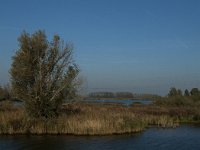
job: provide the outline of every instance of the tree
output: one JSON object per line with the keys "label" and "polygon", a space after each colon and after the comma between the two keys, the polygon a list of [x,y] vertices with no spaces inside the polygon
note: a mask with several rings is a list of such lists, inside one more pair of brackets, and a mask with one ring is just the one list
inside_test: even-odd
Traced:
{"label": "tree", "polygon": [[117,98],[133,98],[133,94],[130,92],[117,92],[116,95]]}
{"label": "tree", "polygon": [[177,91],[177,95],[182,96],[183,95],[181,89],[178,89]]}
{"label": "tree", "polygon": [[177,91],[175,87],[171,87],[173,88],[170,88],[170,90],[168,94],[168,96],[176,96],[177,95]]}
{"label": "tree", "polygon": [[91,92],[93,93],[89,93],[89,97],[96,98],[114,98],[114,94],[111,92]]}
{"label": "tree", "polygon": [[196,96],[200,95],[200,92],[198,88],[193,88],[190,92],[190,93],[192,96]]}
{"label": "tree", "polygon": [[58,116],[62,103],[64,99],[68,99],[73,97],[76,90],[76,81],[79,70],[77,66],[74,62],[72,58],[72,45],[64,43],[58,35],[54,35],[53,40],[50,42],[48,41],[44,31],[40,30],[31,35],[25,32],[22,33],[18,40],[19,42],[19,48],[14,56],[10,72],[11,76],[12,89],[15,96],[19,99],[25,102],[25,107],[28,114],[30,116],[38,118],[40,117],[45,118],[49,118]]}
{"label": "tree", "polygon": [[184,93],[184,96],[190,96],[190,94],[187,88]]}
{"label": "tree", "polygon": [[175,87],[171,87],[173,88],[170,88],[170,90],[168,94],[169,97],[174,96],[182,96],[182,92],[179,88],[178,91]]}

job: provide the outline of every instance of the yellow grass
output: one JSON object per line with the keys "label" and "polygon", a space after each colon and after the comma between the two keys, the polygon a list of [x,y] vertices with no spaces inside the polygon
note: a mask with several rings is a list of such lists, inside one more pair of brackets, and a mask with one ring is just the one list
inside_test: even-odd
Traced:
{"label": "yellow grass", "polygon": [[[129,107],[118,105],[90,104],[76,103],[63,106],[63,111],[59,117],[55,119],[48,120],[40,119],[31,119],[27,117],[25,111],[21,108],[16,109],[0,110],[0,134],[62,134],[85,135],[98,135],[115,134],[119,134],[137,132],[144,130],[149,125],[155,125],[163,127],[174,127],[178,124],[175,118],[168,115],[154,115],[150,113],[144,113],[147,108],[139,108]],[[143,111],[138,112],[139,109]]]}

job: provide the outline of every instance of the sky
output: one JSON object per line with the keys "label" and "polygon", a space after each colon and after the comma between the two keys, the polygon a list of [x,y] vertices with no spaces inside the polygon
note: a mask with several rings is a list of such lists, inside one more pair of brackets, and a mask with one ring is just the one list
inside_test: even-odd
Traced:
{"label": "sky", "polygon": [[127,91],[135,93],[146,93],[166,95],[171,87],[176,87],[183,90],[187,88],[190,89],[194,87],[200,88],[200,17],[200,0],[34,0],[30,1],[26,0],[0,0],[0,84],[6,84],[9,80],[10,76],[8,72],[12,62],[12,58],[19,47],[17,39],[24,30],[31,34],[40,29],[44,30],[50,41],[54,34],[59,34],[61,38],[68,42],[72,42],[74,46],[74,58],[81,70],[80,77],[83,81],[82,92],[103,91]]}

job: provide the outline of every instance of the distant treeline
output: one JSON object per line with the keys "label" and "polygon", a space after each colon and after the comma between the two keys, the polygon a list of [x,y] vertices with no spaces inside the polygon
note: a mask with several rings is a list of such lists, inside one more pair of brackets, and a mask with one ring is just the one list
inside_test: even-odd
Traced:
{"label": "distant treeline", "polygon": [[177,89],[174,87],[172,87],[169,92],[168,95],[169,97],[174,96],[200,96],[200,90],[197,88],[193,88],[189,91],[188,89],[185,89],[184,94],[181,89]]}
{"label": "distant treeline", "polygon": [[134,94],[130,92],[91,92],[93,93],[89,93],[88,96],[90,98],[124,98],[139,99],[151,99],[159,96],[155,95],[149,94]]}
{"label": "distant treeline", "polygon": [[156,98],[155,104],[159,105],[168,106],[168,107],[170,106],[183,107],[183,106],[195,108],[200,108],[200,90],[197,88],[192,88],[191,90],[185,89],[184,93],[183,91],[179,89],[177,89],[174,87],[172,87],[169,92],[167,96],[165,97],[161,97],[157,99]]}

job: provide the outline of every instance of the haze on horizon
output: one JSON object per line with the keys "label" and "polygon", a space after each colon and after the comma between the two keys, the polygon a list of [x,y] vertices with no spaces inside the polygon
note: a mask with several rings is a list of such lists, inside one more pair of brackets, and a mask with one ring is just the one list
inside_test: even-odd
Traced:
{"label": "haze on horizon", "polygon": [[170,87],[174,86],[183,90],[187,88],[190,89],[194,87],[200,88],[200,71],[199,67],[200,63],[200,18],[200,1],[196,0],[170,0],[166,1],[154,0],[151,1],[147,0],[85,0],[86,1],[78,0],[61,0],[57,1],[53,0],[39,0],[31,1],[21,0],[17,1],[5,0],[1,0],[0,5],[0,84],[6,84],[9,80],[9,70],[11,62],[11,58],[15,53],[18,48],[18,44],[17,39],[23,30],[32,33],[39,29],[44,29],[49,39],[55,34],[59,34],[61,38],[74,44],[74,55],[75,61],[79,64],[81,71],[81,75],[84,81],[83,92],[98,91],[128,91],[136,93],[148,93],[166,95]]}

